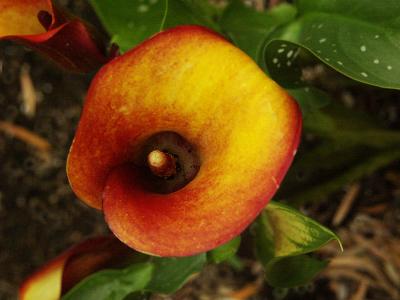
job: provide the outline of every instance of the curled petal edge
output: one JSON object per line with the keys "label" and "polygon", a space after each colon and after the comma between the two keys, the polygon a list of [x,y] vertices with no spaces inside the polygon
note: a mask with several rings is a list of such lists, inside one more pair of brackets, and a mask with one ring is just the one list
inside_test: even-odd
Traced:
{"label": "curled petal edge", "polygon": [[[10,28],[7,28],[7,22],[0,24],[4,28],[0,28],[0,40],[11,40],[20,43],[37,51],[49,58],[61,67],[72,72],[85,73],[92,71],[104,64],[111,58],[107,56],[103,40],[99,33],[90,25],[79,19],[60,10],[50,1],[36,1],[38,4],[37,18],[33,18],[27,23],[23,20],[25,16],[18,12],[19,5],[24,5],[24,0],[19,0],[16,4],[8,4],[12,8],[7,9],[17,18],[17,24],[10,22]],[[12,26],[22,26],[23,22],[26,26],[31,23],[33,28],[31,34],[14,34]],[[46,12],[51,19],[51,23],[47,25],[39,20],[39,12]],[[40,7],[45,7],[51,11],[39,9]],[[41,23],[43,29],[37,25]],[[7,6],[7,2],[3,4],[0,5]],[[7,34],[8,29],[12,34]]]}
{"label": "curled petal edge", "polygon": [[130,257],[134,252],[126,246],[113,237],[109,236],[103,236],[89,239],[79,244],[72,247],[39,269],[23,282],[19,290],[19,300],[57,300],[70,289],[81,280],[94,272],[106,267],[117,265]]}

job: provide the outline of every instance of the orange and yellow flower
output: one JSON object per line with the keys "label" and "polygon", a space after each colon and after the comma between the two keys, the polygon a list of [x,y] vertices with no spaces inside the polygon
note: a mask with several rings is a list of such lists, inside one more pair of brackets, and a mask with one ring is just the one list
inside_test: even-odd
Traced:
{"label": "orange and yellow flower", "polygon": [[[226,242],[242,232],[256,217],[275,193],[292,160],[299,142],[301,127],[301,114],[298,106],[292,98],[263,72],[248,56],[219,35],[199,26],[181,26],[160,33],[104,66],[92,82],[73,144],[68,158],[67,171],[72,188],[79,197],[90,206],[103,210],[110,228],[120,240],[136,250],[158,256],[185,256],[207,251]],[[158,163],[173,170],[169,173],[155,171]]]}

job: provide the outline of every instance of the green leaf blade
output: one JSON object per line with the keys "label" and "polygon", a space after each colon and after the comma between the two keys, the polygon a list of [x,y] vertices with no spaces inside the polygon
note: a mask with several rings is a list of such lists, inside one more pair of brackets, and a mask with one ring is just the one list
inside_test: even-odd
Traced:
{"label": "green leaf blade", "polygon": [[251,8],[246,6],[239,0],[233,0],[225,10],[221,18],[220,23],[222,30],[232,39],[234,43],[256,61],[258,62],[261,54],[264,42],[270,33],[279,26],[288,22],[293,19],[296,14],[296,10],[294,6],[287,4],[283,4],[267,12],[258,12]]}
{"label": "green leaf blade", "polygon": [[315,259],[306,255],[296,256],[286,257],[274,260],[269,263],[266,268],[266,280],[271,286],[285,288],[289,288],[306,284],[311,280],[321,271],[327,266],[328,262]]}
{"label": "green leaf blade", "polygon": [[119,46],[122,53],[132,48],[145,40],[151,36],[165,29],[181,25],[202,25],[218,31],[218,27],[213,21],[211,16],[206,14],[212,12],[210,8],[206,9],[206,5],[200,1],[180,0],[163,0],[153,1],[149,0],[143,1],[119,0],[89,0],[99,18],[114,42]]}
{"label": "green leaf blade", "polygon": [[276,287],[291,287],[305,284],[326,266],[326,262],[313,259],[305,254],[312,252],[319,249],[332,240],[337,240],[341,248],[342,246],[340,241],[335,233],[302,214],[298,211],[291,207],[278,202],[273,201],[268,204],[266,208],[259,217],[253,227],[253,232],[255,236],[256,253],[265,268],[266,274],[266,279],[269,284]]}
{"label": "green leaf blade", "polygon": [[102,23],[111,37],[113,42],[117,44],[122,52],[124,52],[143,41],[155,33],[159,32],[167,5],[167,0],[152,1],[153,4],[147,4],[136,1],[118,0],[90,0],[91,4]]}
{"label": "green leaf blade", "polygon": [[312,252],[322,247],[326,244],[333,240],[335,240],[339,242],[340,247],[342,247],[339,237],[333,232],[312,219],[304,215],[290,206],[277,202],[272,201],[265,209],[266,218],[268,219],[273,229],[273,233],[275,248],[275,257],[280,257],[298,255]]}
{"label": "green leaf blade", "polygon": [[154,275],[146,288],[149,291],[164,294],[170,294],[181,288],[192,275],[201,271],[206,261],[206,254],[204,253],[195,256],[179,258],[154,258],[153,261],[155,268]]}
{"label": "green leaf blade", "polygon": [[73,287],[67,294],[62,297],[62,300],[122,300],[127,296],[133,292],[139,291],[143,290],[150,281],[154,268],[153,264],[147,263],[140,263],[121,270],[105,270],[92,274]]}
{"label": "green leaf blade", "polygon": [[[343,0],[331,1],[325,1],[301,0],[296,3],[301,15],[296,20],[277,33],[274,39],[280,43],[286,41],[296,44],[308,50],[326,64],[354,80],[368,84],[386,88],[400,89],[400,62],[399,58],[400,46],[400,5],[398,1],[389,0],[385,1],[360,0],[352,1]],[[269,53],[266,59],[266,63],[269,68],[273,68],[273,55]]]}
{"label": "green leaf blade", "polygon": [[208,259],[209,261],[214,263],[218,263],[231,259],[236,253],[239,248],[241,241],[241,237],[239,236],[230,241],[212,250],[207,253]]}

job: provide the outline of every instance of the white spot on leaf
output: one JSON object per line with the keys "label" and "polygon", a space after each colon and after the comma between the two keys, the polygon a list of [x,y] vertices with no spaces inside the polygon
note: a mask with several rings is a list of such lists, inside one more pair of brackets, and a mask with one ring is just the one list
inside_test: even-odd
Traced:
{"label": "white spot on leaf", "polygon": [[364,72],[361,72],[361,75],[364,77],[368,77],[368,74]]}
{"label": "white spot on leaf", "polygon": [[344,64],[340,61],[337,61],[338,64],[342,66]]}
{"label": "white spot on leaf", "polygon": [[366,52],[366,46],[364,45],[363,44],[360,48],[361,53],[362,52]]}
{"label": "white spot on leaf", "polygon": [[282,53],[286,50],[282,48],[281,48],[277,50],[278,53]]}
{"label": "white spot on leaf", "polygon": [[390,65],[388,65],[387,68],[388,70],[392,70],[392,66]]}
{"label": "white spot on leaf", "polygon": [[374,64],[379,64],[380,60],[379,62],[379,59],[374,59],[373,63],[374,61]]}
{"label": "white spot on leaf", "polygon": [[325,38],[321,38],[319,41],[319,43],[323,43],[326,42],[327,39]]}
{"label": "white spot on leaf", "polygon": [[294,51],[292,50],[290,50],[287,54],[287,58],[289,58],[293,55]]}
{"label": "white spot on leaf", "polygon": [[273,60],[272,60],[274,64],[277,64],[279,62],[278,58],[273,58]]}

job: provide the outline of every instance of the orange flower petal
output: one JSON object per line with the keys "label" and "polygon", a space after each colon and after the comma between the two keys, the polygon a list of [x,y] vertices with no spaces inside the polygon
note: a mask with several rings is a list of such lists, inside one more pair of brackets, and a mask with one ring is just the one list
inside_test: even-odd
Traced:
{"label": "orange flower petal", "polygon": [[[89,72],[107,62],[108,58],[105,55],[104,46],[96,35],[94,29],[77,18],[70,18],[67,22],[67,17],[61,12],[54,7],[51,1],[43,0],[3,0],[0,4],[0,40],[14,40],[34,49],[44,54],[61,66],[71,71],[80,72]],[[49,24],[41,24],[39,15],[44,13],[49,20]]]}
{"label": "orange flower petal", "polygon": [[[70,182],[77,195],[88,204],[97,208],[103,207],[106,219],[111,229],[124,243],[142,252],[163,256],[185,256],[209,250],[231,239],[249,225],[274,194],[292,160],[299,141],[301,126],[301,114],[298,106],[286,92],[266,76],[250,58],[221,37],[204,28],[196,26],[183,26],[160,33],[133,50],[114,60],[101,69],[92,83],[69,157],[67,169]],[[140,169],[131,164],[144,141],[150,136],[160,131],[175,131],[197,148],[201,162],[201,167],[194,180],[178,191],[168,194],[151,193],[140,184],[142,174]]]}
{"label": "orange flower petal", "polygon": [[94,272],[116,262],[121,261],[134,252],[128,248],[113,237],[100,237],[87,240],[71,248],[41,268],[28,278],[20,287],[19,300],[58,300],[66,292],[82,279]]}

